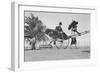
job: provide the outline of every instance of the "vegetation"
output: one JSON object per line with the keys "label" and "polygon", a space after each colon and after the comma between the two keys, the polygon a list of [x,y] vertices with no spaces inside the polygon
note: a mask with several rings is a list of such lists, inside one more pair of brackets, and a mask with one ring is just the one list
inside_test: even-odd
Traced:
{"label": "vegetation", "polygon": [[45,41],[47,39],[44,32],[45,28],[46,28],[43,24],[41,20],[39,20],[39,18],[34,16],[31,12],[31,15],[27,17],[25,15],[24,23],[25,21],[24,25],[25,24],[24,28],[24,32],[25,36],[32,38],[35,38],[36,41],[40,41],[44,40]]}

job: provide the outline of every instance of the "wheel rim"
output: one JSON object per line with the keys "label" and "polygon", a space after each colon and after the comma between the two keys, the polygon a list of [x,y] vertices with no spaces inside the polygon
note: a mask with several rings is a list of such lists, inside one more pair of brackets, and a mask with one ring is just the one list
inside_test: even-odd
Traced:
{"label": "wheel rim", "polygon": [[42,49],[47,47],[47,48],[52,46],[48,44],[50,42],[46,41],[39,41],[41,42],[37,42],[35,45],[36,49]]}
{"label": "wheel rim", "polygon": [[68,40],[64,40],[60,41],[59,40],[55,42],[57,43],[55,44],[58,49],[67,49],[67,48],[69,44],[69,39]]}

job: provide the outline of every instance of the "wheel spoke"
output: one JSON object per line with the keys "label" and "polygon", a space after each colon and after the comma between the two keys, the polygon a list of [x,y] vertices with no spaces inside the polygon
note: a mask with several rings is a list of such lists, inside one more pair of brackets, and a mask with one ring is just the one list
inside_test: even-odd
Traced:
{"label": "wheel spoke", "polygon": [[56,47],[59,49],[66,49],[67,48],[69,44],[69,40],[63,40],[59,41],[56,41]]}

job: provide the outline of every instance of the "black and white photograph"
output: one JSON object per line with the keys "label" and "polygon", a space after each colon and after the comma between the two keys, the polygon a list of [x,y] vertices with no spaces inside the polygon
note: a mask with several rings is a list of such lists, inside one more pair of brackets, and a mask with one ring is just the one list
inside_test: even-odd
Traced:
{"label": "black and white photograph", "polygon": [[67,60],[84,59],[90,59],[91,49],[90,44],[91,46],[90,35],[90,26],[91,22],[90,18],[91,18],[89,13],[83,13],[65,12],[61,12],[43,11],[35,11],[25,10],[24,13],[24,32],[24,60],[25,62],[40,61],[57,60]]}

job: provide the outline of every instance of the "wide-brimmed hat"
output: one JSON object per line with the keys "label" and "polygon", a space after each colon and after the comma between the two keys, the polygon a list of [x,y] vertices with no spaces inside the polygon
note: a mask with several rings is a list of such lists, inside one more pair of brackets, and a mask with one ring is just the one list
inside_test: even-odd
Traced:
{"label": "wide-brimmed hat", "polygon": [[72,22],[69,26],[68,28],[69,30],[73,27],[77,27],[78,21],[74,21],[76,20],[72,21]]}
{"label": "wide-brimmed hat", "polygon": [[76,26],[78,23],[79,22],[74,20],[71,25],[74,26]]}

